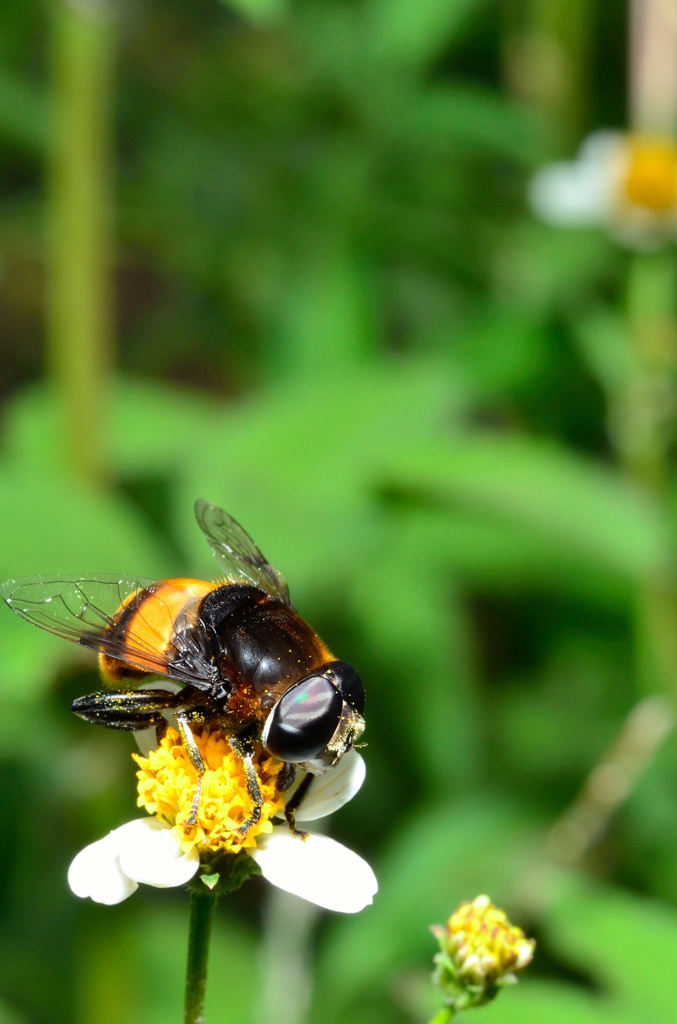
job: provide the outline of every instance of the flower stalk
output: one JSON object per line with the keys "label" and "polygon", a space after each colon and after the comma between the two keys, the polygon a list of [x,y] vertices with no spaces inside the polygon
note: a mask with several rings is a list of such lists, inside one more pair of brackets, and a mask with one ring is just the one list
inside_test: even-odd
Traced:
{"label": "flower stalk", "polygon": [[[669,453],[677,425],[677,324],[675,320],[675,270],[672,252],[637,254],[631,264],[627,292],[627,330],[637,372],[628,387],[626,436],[634,435],[634,442],[623,447],[619,454],[627,474],[663,508],[667,522],[671,520],[671,499],[669,487]],[[667,559],[663,566],[649,575],[640,588],[637,625],[639,673],[642,692],[666,692],[677,707],[677,644],[674,627],[677,610],[677,573],[673,559]]]}
{"label": "flower stalk", "polygon": [[204,1024],[204,1005],[210,941],[214,915],[219,896],[218,885],[213,888],[201,884],[191,888],[189,934],[186,980],[184,1024]]}
{"label": "flower stalk", "polygon": [[636,254],[630,262],[627,284],[626,307],[629,342],[636,370],[628,387],[626,416],[627,424],[624,449],[621,453],[626,470],[635,481],[659,498],[666,496],[668,481],[667,453],[675,423],[675,403],[677,360],[677,341],[674,317],[675,271],[673,254],[667,249],[656,252]]}
{"label": "flower stalk", "polygon": [[48,172],[49,279],[47,317],[47,358],[50,382],[55,403],[59,452],[68,473],[88,483],[106,482],[106,460],[104,440],[112,350],[111,205],[112,94],[116,33],[112,11],[105,3],[62,0],[53,6],[51,42],[54,98]]}

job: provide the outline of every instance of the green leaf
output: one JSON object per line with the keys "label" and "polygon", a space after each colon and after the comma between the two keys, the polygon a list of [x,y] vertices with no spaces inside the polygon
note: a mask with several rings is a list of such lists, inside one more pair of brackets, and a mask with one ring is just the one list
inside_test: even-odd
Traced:
{"label": "green leaf", "polygon": [[370,0],[365,11],[365,18],[377,53],[391,60],[416,66],[422,66],[435,57],[452,40],[458,36],[469,18],[481,8],[481,0],[387,0]]}
{"label": "green leaf", "polygon": [[19,144],[31,151],[41,154],[46,150],[48,133],[49,103],[47,93],[24,77],[0,66],[0,136]]}
{"label": "green leaf", "polygon": [[375,487],[382,458],[418,436],[423,444],[445,417],[452,417],[465,407],[470,398],[463,381],[448,381],[443,360],[425,359],[379,364],[351,374],[333,376],[327,389],[308,388],[307,383],[282,385],[217,416],[191,454],[180,482],[178,528],[183,530],[187,548],[205,561],[205,545],[185,511],[199,495],[222,505],[247,528],[267,556],[290,577],[296,597],[304,585],[315,591],[319,585],[335,600],[335,582],[344,580],[364,560],[375,531]]}
{"label": "green leaf", "polygon": [[493,518],[533,530],[534,536],[560,543],[565,551],[588,558],[591,572],[599,568],[618,572],[638,581],[664,564],[671,550],[669,528],[658,506],[606,467],[570,454],[567,450],[523,436],[486,435],[465,435],[455,436],[452,442],[436,441],[423,447],[411,446],[389,461],[384,480]]}
{"label": "green leaf", "polygon": [[420,92],[412,92],[411,88],[396,92],[398,102],[389,104],[384,113],[392,115],[390,122],[380,126],[382,132],[389,128],[409,160],[417,150],[419,166],[426,155],[435,158],[436,163],[446,156],[452,163],[446,170],[449,182],[454,171],[466,165],[464,178],[467,182],[468,166],[479,154],[505,157],[520,166],[533,161],[536,133],[533,117],[527,109],[484,86],[455,83],[443,86],[429,87]]}
{"label": "green leaf", "polygon": [[255,23],[264,24],[279,20],[287,11],[286,0],[220,0],[224,5],[243,17]]}
{"label": "green leaf", "polygon": [[[625,716],[634,684],[628,673],[626,646],[618,645],[591,622],[587,627],[569,631],[564,623],[556,632],[538,666],[524,670],[492,699],[492,723],[503,763],[519,767],[521,784],[533,795],[560,784],[562,779],[581,780],[589,774],[590,766],[615,740]],[[561,729],[563,719],[567,722],[566,730]],[[637,796],[641,799],[643,779]]]}
{"label": "green leaf", "polygon": [[546,925],[551,939],[573,964],[594,977],[599,985],[635,1013],[641,1021],[673,1021],[675,1016],[674,971],[677,960],[677,911],[631,894],[583,884],[574,881],[547,914]]}
{"label": "green leaf", "polygon": [[647,1024],[649,1018],[609,1000],[574,986],[552,981],[532,980],[528,970],[515,989],[509,988],[501,991],[493,1002],[481,1010],[483,1024],[545,1024],[601,1024]]}
{"label": "green leaf", "polygon": [[[478,728],[481,717],[464,600],[436,549],[423,545],[424,536],[418,516],[407,528],[401,523],[382,529],[381,540],[370,559],[368,572],[357,573],[349,588],[357,616],[380,665],[384,688],[373,685],[369,699],[381,712],[381,722],[399,741],[400,749],[414,749],[419,775],[425,779],[429,794],[447,792],[451,785],[466,786],[478,775],[480,742]],[[392,701],[393,689],[399,689],[400,699]]]}
{"label": "green leaf", "polygon": [[517,306],[538,320],[552,317],[553,308],[566,310],[567,317],[572,309],[583,308],[594,288],[599,286],[599,277],[616,254],[609,239],[601,232],[592,228],[554,229],[530,218],[516,223],[512,232],[504,234],[497,255],[500,289],[511,297]]}
{"label": "green leaf", "polygon": [[[283,375],[305,380],[311,385],[323,376],[328,366],[332,366],[332,374],[345,374],[359,368],[372,354],[376,329],[364,270],[341,240],[328,238],[325,230],[323,237],[310,239],[304,235],[300,250],[289,262],[282,291],[283,295],[276,311],[276,321],[272,328],[267,362],[270,376],[278,384]],[[342,164],[336,170],[337,177],[342,179],[350,176]]]}
{"label": "green leaf", "polygon": [[0,1024],[27,1024],[27,1018],[22,1014],[12,1008],[6,1003],[4,1001],[0,1003]]}
{"label": "green leaf", "polygon": [[[504,404],[507,396],[519,395],[528,388],[536,388],[547,372],[552,358],[551,340],[543,329],[536,328],[533,317],[525,311],[506,305],[476,309],[471,321],[465,324],[454,340],[453,355],[464,376],[473,381],[485,402],[489,398]],[[445,335],[448,340],[449,330],[447,325]]]}
{"label": "green leaf", "polygon": [[[123,476],[175,471],[181,465],[182,453],[196,447],[207,432],[219,407],[209,396],[162,383],[119,377],[114,383],[107,417],[108,429],[107,441],[114,469]],[[43,384],[17,392],[4,411],[8,453],[17,461],[48,469],[58,463],[58,432],[56,428],[56,411],[50,391]]]}
{"label": "green leaf", "polygon": [[527,594],[535,590],[540,593],[564,593],[593,604],[614,609],[626,609],[634,597],[631,576],[610,565],[599,565],[594,573],[590,573],[590,562],[587,553],[563,545],[558,536],[536,532],[530,524],[478,512],[477,508],[455,505],[412,510],[409,514],[411,529],[418,531],[420,559],[437,559],[449,572],[469,586],[491,593]]}
{"label": "green leaf", "polygon": [[618,313],[607,310],[598,310],[575,323],[575,331],[574,335],[591,370],[608,396],[613,400],[619,399],[633,378],[637,378],[641,370],[638,354],[630,343],[627,324]]}

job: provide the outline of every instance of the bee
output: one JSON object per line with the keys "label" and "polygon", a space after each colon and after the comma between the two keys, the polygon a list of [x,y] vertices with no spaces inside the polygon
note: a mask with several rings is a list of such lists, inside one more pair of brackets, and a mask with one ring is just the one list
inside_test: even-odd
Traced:
{"label": "bee", "polygon": [[[224,731],[235,754],[241,759],[253,809],[239,830],[244,834],[260,820],[262,799],[253,759],[257,743],[284,764],[278,784],[282,790],[293,785],[297,767],[307,773],[286,806],[288,826],[295,832],[294,817],[314,778],[330,769],[363,733],[365,693],[357,672],[348,663],[335,659],[317,633],[296,613],[284,576],[268,562],[246,531],[222,509],[201,499],[195,503],[195,517],[225,578],[215,582],[180,577],[158,581],[116,575],[42,576],[10,580],[0,585],[0,595],[13,612],[39,627],[98,653],[101,673],[108,689],[83,696],[73,701],[72,712],[89,722],[117,730],[165,729],[165,713],[173,713],[184,745],[198,776],[188,827],[196,824],[205,767],[191,729],[205,724]],[[180,691],[144,688],[142,682],[154,673],[181,684]]]}

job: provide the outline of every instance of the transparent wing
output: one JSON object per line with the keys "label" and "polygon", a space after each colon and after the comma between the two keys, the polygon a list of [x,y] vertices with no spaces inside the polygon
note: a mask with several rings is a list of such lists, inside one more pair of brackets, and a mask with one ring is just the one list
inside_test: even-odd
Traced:
{"label": "transparent wing", "polygon": [[[147,579],[114,575],[82,575],[75,577],[30,577],[8,580],[0,584],[0,596],[11,610],[27,621],[53,634],[146,671],[157,673],[205,689],[211,680],[211,670],[193,638],[187,631],[172,639],[174,624],[171,608],[158,596],[151,596],[158,582]],[[132,618],[136,626],[131,630],[125,623]]]}
{"label": "transparent wing", "polygon": [[287,584],[282,574],[268,562],[247,532],[229,515],[219,507],[200,499],[195,503],[195,513],[198,524],[205,535],[212,553],[221,566],[230,582],[240,582],[258,587],[285,604],[293,608]]}

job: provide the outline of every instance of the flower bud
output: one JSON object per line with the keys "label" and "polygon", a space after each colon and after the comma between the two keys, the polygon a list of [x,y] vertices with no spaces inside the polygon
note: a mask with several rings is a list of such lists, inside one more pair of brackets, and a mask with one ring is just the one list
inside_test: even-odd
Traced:
{"label": "flower bud", "polygon": [[517,982],[516,975],[531,962],[536,941],[526,938],[522,929],[511,925],[504,911],[492,904],[488,896],[481,895],[471,902],[463,902],[449,918],[445,926],[433,926],[431,930],[438,940],[441,949],[434,958],[435,968],[432,980],[444,996],[448,1020],[455,1012],[488,1002],[497,994],[499,987]]}

